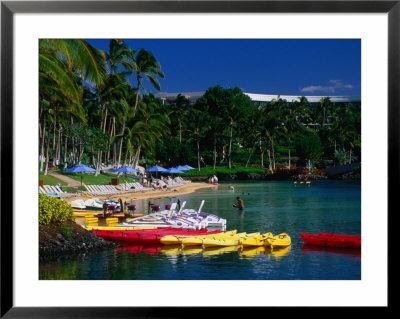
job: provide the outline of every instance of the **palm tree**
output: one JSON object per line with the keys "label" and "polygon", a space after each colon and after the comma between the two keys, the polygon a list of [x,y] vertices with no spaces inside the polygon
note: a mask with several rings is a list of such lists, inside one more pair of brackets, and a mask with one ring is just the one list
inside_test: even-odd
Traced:
{"label": "palm tree", "polygon": [[173,113],[174,118],[178,121],[179,133],[179,143],[182,143],[182,139],[183,123],[186,113],[187,113],[190,102],[184,95],[180,94],[178,94],[176,98],[172,104],[171,103],[170,108]]}
{"label": "palm tree", "polygon": [[127,126],[132,127],[136,125],[139,128],[143,131],[144,130],[148,137],[148,141],[141,139],[138,142],[137,147],[134,159],[134,165],[136,166],[139,160],[140,154],[143,147],[147,147],[147,151],[151,153],[154,147],[154,142],[160,139],[165,135],[170,134],[169,126],[171,122],[170,121],[169,115],[162,106],[158,100],[151,93],[144,96],[137,113],[132,120],[136,123]]}
{"label": "palm tree", "polygon": [[158,77],[162,79],[164,78],[164,74],[161,70],[161,66],[154,56],[151,52],[144,49],[140,49],[135,56],[134,65],[136,73],[137,87],[136,100],[134,108],[136,110],[139,100],[139,93],[141,88],[145,93],[146,91],[143,85],[143,78],[147,79],[157,91],[161,90],[160,84],[157,78]]}
{"label": "palm tree", "polygon": [[189,135],[189,141],[193,139],[196,143],[197,157],[198,170],[200,171],[200,140],[205,136],[207,131],[209,128],[209,121],[206,113],[203,112],[192,107],[188,114],[187,121],[187,131]]}

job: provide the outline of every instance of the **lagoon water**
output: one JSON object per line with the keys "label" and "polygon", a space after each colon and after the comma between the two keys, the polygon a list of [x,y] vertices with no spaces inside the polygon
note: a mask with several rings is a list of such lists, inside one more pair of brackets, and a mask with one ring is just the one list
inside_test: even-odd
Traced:
{"label": "lagoon water", "polygon": [[[227,219],[227,230],[237,229],[238,232],[271,232],[275,235],[284,232],[292,237],[292,245],[288,248],[273,250],[261,247],[241,250],[236,247],[205,249],[197,247],[183,250],[179,247],[154,245],[125,247],[117,250],[94,253],[68,260],[40,263],[39,272],[39,279],[44,280],[56,279],[61,280],[361,280],[361,252],[357,250],[325,249],[305,245],[300,238],[300,232],[313,233],[326,232],[357,235],[361,235],[361,184],[357,182],[331,181],[313,181],[310,185],[285,182],[245,182],[223,183],[215,187],[198,190],[194,193],[175,197],[166,198],[152,199],[150,202],[164,205],[177,200],[186,201],[186,208],[198,208],[202,199],[206,200],[202,211],[213,213]],[[236,195],[244,199],[245,211],[240,211],[232,206],[236,201]],[[138,206],[139,210],[146,210],[147,202],[143,201]],[[228,185],[234,185],[235,191],[230,190]]]}

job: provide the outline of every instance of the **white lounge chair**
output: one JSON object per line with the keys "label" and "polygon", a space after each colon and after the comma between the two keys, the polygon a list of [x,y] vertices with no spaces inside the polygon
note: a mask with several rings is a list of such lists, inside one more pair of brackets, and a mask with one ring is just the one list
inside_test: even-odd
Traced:
{"label": "white lounge chair", "polygon": [[51,187],[56,193],[62,197],[71,197],[79,195],[77,194],[69,193],[64,191],[58,186],[51,186]]}

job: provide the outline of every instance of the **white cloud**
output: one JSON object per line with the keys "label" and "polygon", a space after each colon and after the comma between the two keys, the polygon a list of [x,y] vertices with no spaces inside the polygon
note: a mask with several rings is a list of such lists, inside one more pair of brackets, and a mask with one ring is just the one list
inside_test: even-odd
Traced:
{"label": "white cloud", "polygon": [[333,93],[338,89],[349,89],[353,88],[353,85],[349,84],[345,84],[340,80],[330,80],[326,86],[316,85],[311,85],[307,87],[302,88],[300,91],[302,92],[313,93],[317,91],[328,93]]}

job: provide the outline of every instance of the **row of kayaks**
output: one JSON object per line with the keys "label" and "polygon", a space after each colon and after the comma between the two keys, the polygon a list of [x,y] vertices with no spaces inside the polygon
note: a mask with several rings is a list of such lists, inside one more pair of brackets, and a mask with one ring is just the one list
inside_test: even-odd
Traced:
{"label": "row of kayaks", "polygon": [[164,245],[175,245],[180,244],[185,247],[190,246],[216,247],[225,246],[237,246],[239,245],[244,247],[253,246],[268,246],[272,248],[277,247],[286,247],[291,245],[291,239],[288,234],[284,233],[274,236],[270,232],[262,234],[258,232],[248,234],[245,232],[239,233],[235,230],[223,232],[217,234],[208,234],[196,236],[172,235],[163,236],[160,240],[160,243]]}
{"label": "row of kayaks", "polygon": [[[95,234],[100,237],[106,240],[125,242],[134,243],[152,243],[159,244],[162,237],[168,235],[186,235],[184,236],[194,235],[217,234],[222,231],[219,229],[210,232],[207,228],[198,230],[181,228],[165,227],[161,228],[157,228],[149,226],[139,227],[103,227],[99,226],[97,227],[84,227],[89,230],[90,230]],[[108,228],[113,228],[113,230],[106,229]]]}
{"label": "row of kayaks", "polygon": [[171,227],[167,228],[151,228],[153,227],[143,228],[137,227],[134,229],[127,227],[93,227],[84,227],[98,236],[106,240],[134,243],[159,243],[163,245],[201,246],[206,247],[216,247],[241,246],[246,247],[251,246],[286,247],[291,245],[291,239],[289,235],[285,233],[274,236],[271,232],[262,234],[260,232],[250,233],[243,232],[239,233],[235,230],[223,232],[219,229],[211,231],[204,229],[197,230]]}

